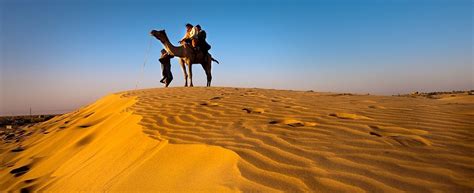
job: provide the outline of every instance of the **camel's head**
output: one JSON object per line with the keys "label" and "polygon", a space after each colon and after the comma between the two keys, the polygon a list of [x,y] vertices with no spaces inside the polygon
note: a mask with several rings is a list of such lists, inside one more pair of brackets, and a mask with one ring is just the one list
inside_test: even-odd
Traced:
{"label": "camel's head", "polygon": [[166,37],[166,35],[165,30],[153,30],[149,33],[156,38],[161,41],[164,41]]}

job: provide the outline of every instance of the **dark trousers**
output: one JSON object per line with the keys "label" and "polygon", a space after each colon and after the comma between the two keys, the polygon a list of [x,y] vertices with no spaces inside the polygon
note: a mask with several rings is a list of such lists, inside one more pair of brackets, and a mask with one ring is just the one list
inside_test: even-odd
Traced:
{"label": "dark trousers", "polygon": [[163,77],[162,82],[165,83],[165,86],[168,86],[171,81],[172,81],[173,77],[171,71],[171,67],[170,58],[160,58],[159,60],[161,64],[162,74]]}

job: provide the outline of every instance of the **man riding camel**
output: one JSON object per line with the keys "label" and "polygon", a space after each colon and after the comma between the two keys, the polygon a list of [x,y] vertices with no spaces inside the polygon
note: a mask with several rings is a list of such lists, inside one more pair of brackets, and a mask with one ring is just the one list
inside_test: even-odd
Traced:
{"label": "man riding camel", "polygon": [[186,23],[186,33],[184,37],[178,42],[181,44],[186,44],[186,43],[191,45],[195,51],[200,51],[200,50],[204,52],[204,54],[207,54],[208,50],[210,50],[211,46],[205,40],[207,35],[205,31],[201,29],[200,25],[193,26],[193,25],[188,23],[187,25]]}
{"label": "man riding camel", "polygon": [[206,55],[209,50],[210,50],[211,46],[206,42],[206,38],[207,36],[206,31],[202,30],[200,25],[196,25],[196,27],[198,31],[197,37],[199,46]]}
{"label": "man riding camel", "polygon": [[[170,41],[165,31],[166,30],[151,30],[150,35],[151,35],[161,42],[165,49],[162,52],[161,61],[160,61],[163,65],[163,81],[167,87],[167,82],[170,82],[172,77],[171,73],[169,72],[170,62],[171,57],[178,57],[181,66],[184,74],[185,86],[188,86],[188,79],[190,82],[189,86],[193,87],[192,76],[192,68],[191,68],[193,64],[201,64],[206,74],[207,82],[206,86],[210,87],[212,79],[211,70],[211,66],[212,62],[220,63],[212,57],[207,51],[211,46],[205,46],[205,51],[197,51],[194,49],[192,44],[197,47],[199,39],[203,40],[200,42],[205,42],[205,33],[202,29],[199,30],[200,26],[196,27],[196,28],[190,24],[186,24],[186,36],[178,42],[185,45],[181,46],[174,46]],[[201,31],[202,33],[198,38],[197,35]],[[186,66],[188,67],[186,71]],[[191,42],[191,45],[188,43]]]}
{"label": "man riding camel", "polygon": [[197,37],[199,32],[196,26],[195,28],[192,24],[187,23],[185,27],[186,27],[186,33],[184,37],[178,42],[181,44],[192,44],[190,45],[194,48],[197,48]]}

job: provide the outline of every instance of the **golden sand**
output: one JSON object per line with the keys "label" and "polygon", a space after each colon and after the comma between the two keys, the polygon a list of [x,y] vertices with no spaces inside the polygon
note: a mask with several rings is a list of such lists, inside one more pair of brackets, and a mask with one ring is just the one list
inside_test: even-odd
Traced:
{"label": "golden sand", "polygon": [[[61,192],[100,192],[105,191],[120,192],[357,192],[471,192],[474,188],[474,95],[452,96],[436,99],[401,97],[357,95],[240,88],[168,88],[131,91],[109,95],[92,104],[75,111],[28,128],[29,135],[25,140],[11,144],[2,144],[0,151],[0,192],[23,190]],[[18,152],[11,152],[20,145],[26,150]]]}

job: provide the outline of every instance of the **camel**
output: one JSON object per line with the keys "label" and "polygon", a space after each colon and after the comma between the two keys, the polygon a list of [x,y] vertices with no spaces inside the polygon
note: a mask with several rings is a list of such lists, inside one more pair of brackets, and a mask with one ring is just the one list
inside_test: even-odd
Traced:
{"label": "camel", "polygon": [[[201,64],[206,74],[207,78],[207,87],[210,87],[212,78],[211,71],[211,65],[212,61],[219,63],[218,61],[213,58],[210,54],[204,55],[202,52],[196,53],[190,45],[175,46],[170,42],[165,30],[153,30],[149,33],[160,41],[164,46],[165,50],[171,55],[176,56],[180,58],[180,64],[184,74],[185,82],[185,87],[188,87],[188,77],[190,82],[189,87],[193,87],[192,74],[192,64]],[[185,67],[185,63],[188,68],[189,76]]]}

